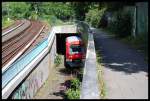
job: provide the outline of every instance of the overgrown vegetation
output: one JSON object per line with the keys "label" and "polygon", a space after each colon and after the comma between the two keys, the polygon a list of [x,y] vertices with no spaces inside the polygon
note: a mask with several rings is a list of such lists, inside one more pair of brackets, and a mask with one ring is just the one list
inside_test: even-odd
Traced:
{"label": "overgrown vegetation", "polygon": [[68,99],[79,99],[80,97],[80,86],[81,84],[79,79],[77,78],[75,78],[71,80],[71,85],[69,89],[65,92],[67,100]]}
{"label": "overgrown vegetation", "polygon": [[67,99],[79,99],[80,97],[80,90],[79,89],[75,90],[71,89],[68,89],[66,93]]}
{"label": "overgrown vegetation", "polygon": [[2,5],[2,17],[5,18],[9,18],[14,20],[23,19],[40,20],[45,20],[51,24],[54,25],[61,24],[64,22],[62,21],[67,21],[72,20],[74,15],[74,11],[69,2],[3,2]]}
{"label": "overgrown vegetation", "polygon": [[96,62],[97,68],[98,78],[100,91],[100,95],[102,99],[105,99],[106,95],[106,91],[105,82],[103,76],[103,69],[102,62],[102,58],[99,52],[96,51],[96,55],[97,63]]}
{"label": "overgrown vegetation", "polygon": [[132,24],[130,14],[128,12],[118,11],[116,13],[115,11],[114,17],[114,21],[111,21],[108,27],[108,29],[118,37],[123,38],[131,35],[132,28]]}
{"label": "overgrown vegetation", "polygon": [[3,29],[13,24],[15,22],[11,19],[3,18],[2,21],[2,29]]}
{"label": "overgrown vegetation", "polygon": [[77,68],[79,69],[75,69],[71,71],[75,73],[75,74],[73,78],[74,79],[68,80],[70,81],[70,85],[69,86],[65,92],[66,99],[80,99],[80,94],[81,84],[83,76],[83,68]]}
{"label": "overgrown vegetation", "polygon": [[56,68],[58,66],[62,63],[62,59],[61,55],[56,55],[54,62]]}
{"label": "overgrown vegetation", "polygon": [[[77,21],[78,25],[78,27],[77,25],[79,33],[82,33],[81,36],[82,39],[84,44],[85,49],[87,46],[88,38],[88,31],[89,27],[86,23],[82,23]],[[86,49],[85,50],[86,53]]]}
{"label": "overgrown vegetation", "polygon": [[93,8],[95,9],[90,9],[88,13],[86,15],[85,21],[87,22],[94,27],[98,28],[101,20],[105,12],[106,8],[100,9],[100,10],[97,8]]}

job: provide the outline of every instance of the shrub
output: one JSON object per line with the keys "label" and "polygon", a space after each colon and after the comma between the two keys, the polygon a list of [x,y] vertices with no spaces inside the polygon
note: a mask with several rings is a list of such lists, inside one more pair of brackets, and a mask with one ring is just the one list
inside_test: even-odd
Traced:
{"label": "shrub", "polygon": [[67,99],[79,99],[80,97],[80,90],[79,89],[75,90],[71,89],[69,89],[66,91],[66,95]]}
{"label": "shrub", "polygon": [[78,78],[74,78],[76,79],[72,79],[71,82],[71,88],[75,89],[79,89],[80,87],[80,82]]}
{"label": "shrub", "polygon": [[118,11],[118,13],[117,11],[115,15],[114,13],[114,19],[115,17],[114,21],[111,22],[109,26],[110,31],[116,34],[116,36],[121,37],[126,37],[130,35],[131,35],[132,25],[130,14],[128,12]]}
{"label": "shrub", "polygon": [[32,20],[37,20],[38,18],[38,16],[35,11],[32,11],[31,14],[32,15],[28,18]]}
{"label": "shrub", "polygon": [[87,22],[94,27],[98,27],[100,23],[102,16],[103,16],[106,9],[107,8],[104,8],[100,10],[97,8],[93,9],[89,10],[89,11],[86,15],[85,21]]}
{"label": "shrub", "polygon": [[71,85],[70,83],[71,87],[70,85],[71,89],[70,87],[65,93],[67,99],[79,99],[80,97],[80,82],[78,78],[75,78],[70,81]]}
{"label": "shrub", "polygon": [[9,26],[14,23],[14,20],[10,19],[8,21],[8,18],[4,17],[2,19],[2,28],[5,28]]}
{"label": "shrub", "polygon": [[56,67],[61,64],[62,60],[60,55],[56,55],[54,62]]}

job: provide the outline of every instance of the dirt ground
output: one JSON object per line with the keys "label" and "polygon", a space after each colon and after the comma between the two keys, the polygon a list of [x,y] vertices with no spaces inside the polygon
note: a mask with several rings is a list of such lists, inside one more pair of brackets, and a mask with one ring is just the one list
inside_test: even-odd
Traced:
{"label": "dirt ground", "polygon": [[66,84],[67,84],[66,82],[71,79],[73,78],[73,76],[64,66],[64,60],[63,56],[61,56],[62,58],[62,63],[57,67],[53,67],[50,72],[50,74],[48,78],[45,83],[39,90],[33,99],[65,99],[64,92],[66,89]]}

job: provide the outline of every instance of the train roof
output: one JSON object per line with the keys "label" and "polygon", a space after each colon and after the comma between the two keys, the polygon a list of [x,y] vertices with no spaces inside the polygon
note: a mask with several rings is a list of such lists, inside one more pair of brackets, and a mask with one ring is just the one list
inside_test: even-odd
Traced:
{"label": "train roof", "polygon": [[77,36],[70,36],[65,39],[69,42],[80,41],[81,41],[81,38]]}

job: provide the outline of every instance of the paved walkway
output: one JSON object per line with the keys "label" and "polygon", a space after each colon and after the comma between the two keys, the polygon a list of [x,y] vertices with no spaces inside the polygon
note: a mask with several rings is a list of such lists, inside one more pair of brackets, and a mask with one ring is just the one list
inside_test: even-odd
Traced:
{"label": "paved walkway", "polygon": [[96,29],[93,30],[97,33],[94,35],[95,43],[95,47],[97,51],[100,51],[103,57],[104,71],[104,76],[106,87],[106,98],[111,99],[147,99],[148,97],[148,64],[146,64],[142,55],[135,50],[117,40],[113,39],[114,38],[101,31]]}

